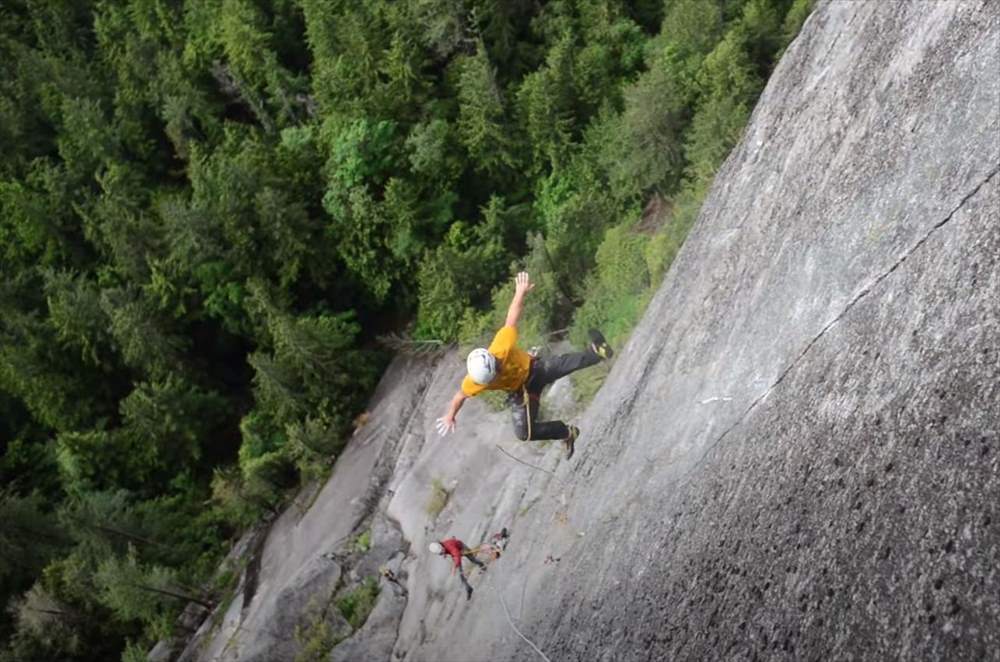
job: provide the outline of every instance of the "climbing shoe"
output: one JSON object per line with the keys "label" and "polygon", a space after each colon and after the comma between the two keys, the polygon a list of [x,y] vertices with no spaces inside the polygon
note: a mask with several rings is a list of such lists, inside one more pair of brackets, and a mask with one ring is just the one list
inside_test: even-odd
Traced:
{"label": "climbing shoe", "polygon": [[590,341],[590,350],[599,357],[605,360],[611,359],[614,353],[601,332],[595,329],[589,329],[588,334]]}
{"label": "climbing shoe", "polygon": [[467,600],[471,600],[472,594],[473,594],[473,590],[471,586],[467,586],[466,589],[467,596]]}
{"label": "climbing shoe", "polygon": [[568,426],[569,436],[561,441],[565,451],[567,460],[571,459],[575,450],[575,441],[579,434],[579,429],[575,426]]}

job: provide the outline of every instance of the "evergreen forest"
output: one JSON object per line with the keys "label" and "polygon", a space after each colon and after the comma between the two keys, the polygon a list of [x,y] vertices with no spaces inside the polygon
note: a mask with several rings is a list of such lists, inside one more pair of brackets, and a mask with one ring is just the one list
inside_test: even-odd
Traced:
{"label": "evergreen forest", "polygon": [[394,352],[489,340],[511,299],[511,273],[526,267],[538,285],[527,302],[521,344],[528,347],[560,334],[579,344],[589,326],[600,326],[614,345],[625,339],[679,249],[719,166],[736,142],[770,73],[811,10],[811,0],[6,0],[0,14],[0,660],[140,660],[157,640],[173,633],[185,604],[219,605],[233,579],[215,570],[238,534],[279,511],[300,484],[325,477]]}

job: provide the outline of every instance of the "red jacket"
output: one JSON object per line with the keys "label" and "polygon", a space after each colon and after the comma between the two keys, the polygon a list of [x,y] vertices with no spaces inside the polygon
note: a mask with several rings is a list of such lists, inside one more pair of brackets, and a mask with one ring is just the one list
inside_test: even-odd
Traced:
{"label": "red jacket", "polygon": [[450,538],[440,543],[444,549],[445,553],[450,554],[454,561],[455,567],[461,567],[461,561],[465,547],[464,543],[456,538]]}

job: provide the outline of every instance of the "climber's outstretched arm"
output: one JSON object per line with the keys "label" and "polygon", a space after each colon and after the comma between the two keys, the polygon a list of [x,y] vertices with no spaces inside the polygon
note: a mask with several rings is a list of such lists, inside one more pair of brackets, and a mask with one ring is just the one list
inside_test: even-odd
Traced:
{"label": "climber's outstretched arm", "polygon": [[436,420],[436,427],[439,434],[443,436],[450,432],[454,432],[456,425],[456,417],[458,412],[468,397],[459,389],[450,402],[448,411],[445,416]]}
{"label": "climber's outstretched arm", "polygon": [[523,309],[523,302],[525,295],[535,286],[530,281],[529,276],[527,272],[519,272],[515,279],[515,293],[509,308],[505,322],[505,326],[516,327]]}

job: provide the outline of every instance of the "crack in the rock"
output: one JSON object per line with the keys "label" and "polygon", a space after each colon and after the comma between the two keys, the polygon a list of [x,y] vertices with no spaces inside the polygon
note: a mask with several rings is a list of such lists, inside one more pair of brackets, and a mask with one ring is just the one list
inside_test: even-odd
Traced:
{"label": "crack in the rock", "polygon": [[[434,383],[434,375],[439,363],[439,359],[434,359],[431,365],[427,367],[425,379],[419,385],[422,390],[405,422],[399,427],[396,435],[399,441],[389,450],[388,455],[394,456],[392,462],[386,461],[386,465],[392,465],[386,478],[380,482],[380,490],[384,495],[398,467],[399,459],[406,445],[405,437],[418,416],[426,411],[425,405],[429,394]],[[405,550],[399,550],[404,555],[399,564],[400,571],[409,556],[413,542],[407,539],[401,522],[389,514],[389,504],[394,496],[390,496],[381,509],[384,519],[399,532],[400,538],[406,546]],[[401,596],[405,603],[396,619],[392,645],[390,649],[394,654],[400,642],[400,631],[404,615],[409,605],[409,595],[408,591]],[[376,504],[377,510],[380,504]]]}
{"label": "crack in the rock", "polygon": [[855,296],[834,319],[827,323],[806,345],[803,349],[770,386],[750,404],[747,408],[715,441],[711,443],[685,473],[685,477],[702,465],[711,452],[721,443],[726,436],[744,422],[752,411],[775,390],[813,347],[831,328],[838,324],[857,303],[868,295],[884,280],[898,269],[908,258],[925,244],[935,232],[948,223],[966,204],[974,196],[1000,172],[1000,166],[997,166],[977,185],[967,194],[960,201],[943,219],[932,226],[921,239],[920,239],[883,273],[878,276]]}

